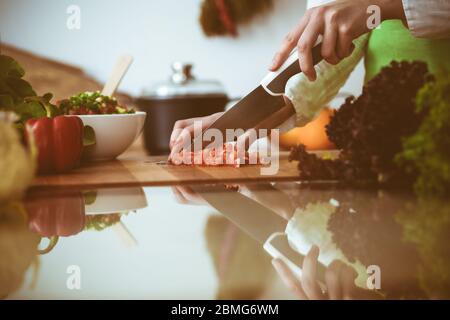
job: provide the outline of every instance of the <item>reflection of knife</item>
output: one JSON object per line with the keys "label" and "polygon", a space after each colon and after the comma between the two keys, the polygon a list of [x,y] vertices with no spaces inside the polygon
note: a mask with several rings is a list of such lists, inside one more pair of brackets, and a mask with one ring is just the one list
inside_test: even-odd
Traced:
{"label": "reflection of knife", "polygon": [[288,222],[269,209],[255,201],[235,191],[226,189],[225,187],[217,185],[218,186],[191,186],[194,192],[201,196],[209,205],[224,215],[246,233],[259,242],[263,243],[275,232],[284,232],[287,223]]}
{"label": "reflection of knife", "polygon": [[[261,244],[269,254],[276,258],[281,258],[298,276],[301,272],[301,267],[303,263],[303,256],[291,248],[284,233],[287,223],[287,221],[271,210],[259,203],[237,192],[229,190],[222,186],[191,186],[192,190],[202,197],[208,204],[222,214],[243,231]],[[319,262],[318,267],[318,277],[319,281],[323,282],[325,269]]]}
{"label": "reflection of knife", "polygon": [[[287,81],[293,76],[301,72],[298,57],[297,50],[294,50],[283,65],[275,72],[269,73],[262,81],[260,85],[241,100],[237,104],[227,111],[206,129],[218,129],[222,134],[224,141],[227,139],[226,134],[226,129],[243,129],[244,131],[255,127],[285,105],[283,97]],[[314,66],[322,60],[321,51],[321,42],[312,49],[313,62]],[[201,134],[194,139],[193,144],[198,145],[204,148],[209,145],[212,141],[203,141]]]}

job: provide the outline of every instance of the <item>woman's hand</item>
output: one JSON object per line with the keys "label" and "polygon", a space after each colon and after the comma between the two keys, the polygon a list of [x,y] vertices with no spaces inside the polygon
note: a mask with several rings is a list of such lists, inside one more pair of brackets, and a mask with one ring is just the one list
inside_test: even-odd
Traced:
{"label": "woman's hand", "polygon": [[339,0],[320,6],[309,9],[301,19],[297,26],[287,35],[273,61],[270,70],[275,71],[281,66],[295,47],[298,47],[299,61],[302,72],[313,82],[316,78],[316,73],[313,64],[312,53],[312,49],[318,39],[319,35],[323,35],[321,54],[326,61],[331,64],[336,64],[351,54],[354,48],[353,40],[365,33],[370,31],[367,23],[368,19],[372,13],[368,13],[369,6],[376,5],[380,8],[381,15],[380,20],[395,19],[399,19],[406,20],[401,0]]}
{"label": "woman's hand", "polygon": [[319,248],[314,245],[304,259],[302,269],[302,275],[300,279],[296,277],[285,263],[280,259],[273,259],[272,263],[282,280],[300,300],[321,300],[326,299],[337,300],[346,299],[344,300],[357,299],[380,299],[380,295],[373,291],[363,289],[356,286],[354,282],[357,276],[356,272],[353,268],[338,260],[334,260],[327,268],[325,274],[325,280],[326,292],[322,292],[316,277],[317,273],[317,267],[319,252]]}
{"label": "woman's hand", "polygon": [[[273,129],[283,124],[288,119],[295,114],[295,110],[292,104],[288,98],[284,97],[286,105],[268,117],[251,130],[248,130],[237,138],[236,144],[239,157],[245,157],[245,152],[250,146],[253,143],[260,138],[257,134],[260,129]],[[175,123],[170,140],[170,148],[171,150],[169,160],[175,155],[182,151],[185,146],[194,138],[194,126],[195,122],[201,122],[201,130],[203,131],[207,128],[223,114],[223,111],[206,117],[193,118],[184,120],[180,120]]]}
{"label": "woman's hand", "polygon": [[203,130],[208,127],[224,113],[220,112],[209,116],[203,117],[193,118],[184,120],[180,120],[175,123],[171,136],[170,141],[170,147],[171,151],[169,159],[175,154],[181,151],[186,143],[194,138],[194,122],[201,122],[201,129]]}

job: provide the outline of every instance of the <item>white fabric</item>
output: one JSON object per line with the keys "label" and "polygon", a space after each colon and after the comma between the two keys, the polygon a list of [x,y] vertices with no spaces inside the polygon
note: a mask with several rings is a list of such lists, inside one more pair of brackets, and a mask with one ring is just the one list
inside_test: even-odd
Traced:
{"label": "white fabric", "polygon": [[409,29],[414,36],[422,38],[450,38],[450,0],[402,0],[405,13]]}

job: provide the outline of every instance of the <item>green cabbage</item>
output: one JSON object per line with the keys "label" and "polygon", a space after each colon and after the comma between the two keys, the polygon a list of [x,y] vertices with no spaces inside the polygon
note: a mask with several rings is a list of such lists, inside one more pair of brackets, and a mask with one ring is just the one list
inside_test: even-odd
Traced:
{"label": "green cabbage", "polygon": [[17,131],[12,124],[0,121],[0,154],[2,155],[0,158],[0,170],[2,178],[0,180],[0,203],[13,198],[19,198],[30,184],[34,176],[36,165],[35,157],[21,142]]}

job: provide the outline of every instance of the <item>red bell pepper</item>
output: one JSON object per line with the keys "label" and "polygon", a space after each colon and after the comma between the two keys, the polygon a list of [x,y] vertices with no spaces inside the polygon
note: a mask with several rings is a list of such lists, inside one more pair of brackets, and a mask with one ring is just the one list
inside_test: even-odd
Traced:
{"label": "red bell pepper", "polygon": [[28,142],[30,138],[29,135],[33,134],[38,153],[38,169],[40,173],[50,173],[54,172],[59,173],[65,172],[79,166],[83,148],[83,132],[84,128],[82,120],[78,117],[74,116],[69,117],[63,116],[58,116],[54,118],[49,118],[31,119],[26,122],[26,129],[25,137]]}

